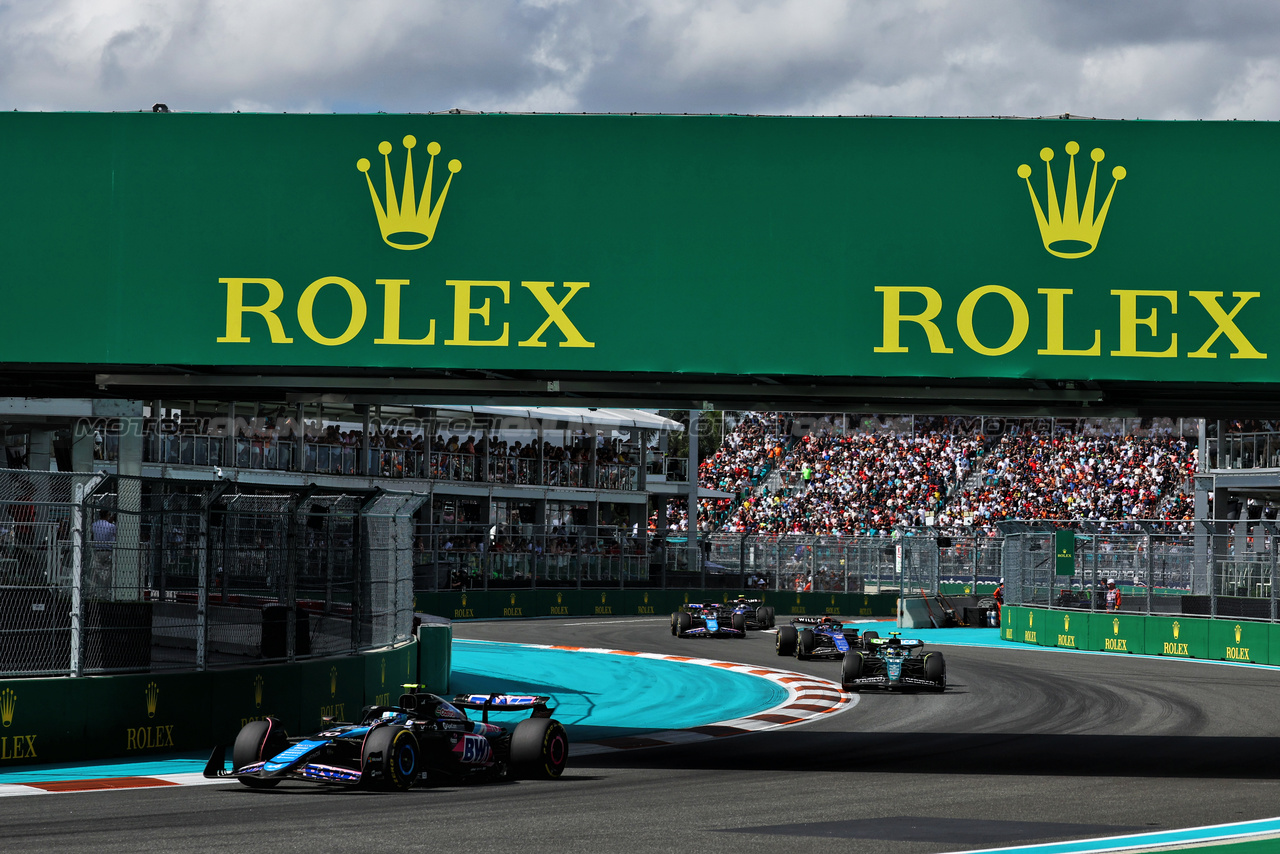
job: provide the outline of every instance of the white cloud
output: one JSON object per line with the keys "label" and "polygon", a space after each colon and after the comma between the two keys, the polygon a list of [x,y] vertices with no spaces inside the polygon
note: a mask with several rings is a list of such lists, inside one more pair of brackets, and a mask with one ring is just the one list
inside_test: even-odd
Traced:
{"label": "white cloud", "polygon": [[623,4],[581,0],[363,0],[192,0],[183,3],[124,0],[27,0],[0,6],[0,108],[131,110],[163,100],[176,109],[204,110],[421,111],[463,107],[481,110],[727,112],[938,115],[1051,114],[1062,112],[1115,117],[1278,118],[1280,109],[1280,7],[1241,0],[1134,0],[1124,3],[1078,0],[643,0]]}

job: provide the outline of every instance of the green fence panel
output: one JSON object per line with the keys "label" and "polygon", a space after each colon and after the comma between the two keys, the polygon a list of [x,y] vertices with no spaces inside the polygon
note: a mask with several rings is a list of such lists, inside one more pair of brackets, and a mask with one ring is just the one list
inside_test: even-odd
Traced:
{"label": "green fence panel", "polygon": [[72,692],[67,690],[68,679],[63,678],[4,680],[0,686],[0,768],[21,764],[65,761],[77,758],[94,747],[84,741],[92,707],[72,698]]}
{"label": "green fence panel", "polygon": [[209,745],[211,728],[210,684],[204,673],[133,675],[89,678],[78,681],[76,690],[67,692],[87,719],[83,741],[95,754],[131,757],[178,750],[195,750]]}
{"label": "green fence panel", "polygon": [[1138,654],[1145,653],[1146,648],[1145,629],[1145,617],[1115,612],[1102,612],[1094,615],[1090,622],[1089,649],[1094,650]]}
{"label": "green fence panel", "polygon": [[576,589],[540,589],[535,592],[535,611],[538,616],[577,616],[581,615],[579,604],[580,592]]}
{"label": "green fence panel", "polygon": [[274,717],[282,721],[288,732],[301,733],[301,721],[299,713],[299,672],[294,665],[263,665],[207,674],[210,688],[212,736],[215,743],[230,744],[243,726],[251,721]]}
{"label": "green fence panel", "polygon": [[1018,610],[1017,621],[1015,626],[1016,638],[1019,642],[1038,645],[1039,628],[1035,625],[1038,618],[1043,626],[1043,619],[1046,612],[1040,609],[1030,608],[1023,608]]}
{"label": "green fence panel", "polygon": [[1065,614],[1054,611],[1037,609],[1034,615],[1034,625],[1029,620],[1029,626],[1035,633],[1035,641],[1038,645],[1048,647],[1056,647],[1058,643],[1058,636]]}
{"label": "green fence panel", "polygon": [[452,632],[451,626],[442,624],[425,624],[419,627],[417,649],[418,661],[417,680],[430,692],[443,695],[448,693],[450,680]]}
{"label": "green fence panel", "polygon": [[1201,619],[1151,616],[1146,618],[1146,637],[1145,650],[1147,654],[1186,658],[1209,658],[1209,621]]}
{"label": "green fence panel", "polygon": [[988,596],[993,594],[998,585],[992,582],[979,582],[976,594],[972,582],[942,582],[939,586],[941,595],[975,595],[979,597]]}
{"label": "green fence panel", "polygon": [[1001,609],[1000,616],[1001,623],[1000,630],[1000,635],[1003,640],[1010,641],[1021,641],[1021,638],[1017,636],[1017,624],[1020,619],[1024,619],[1020,613],[1024,608],[1017,606],[1009,606]]}
{"label": "green fence panel", "polygon": [[1274,660],[1270,658],[1270,624],[1245,621],[1218,620],[1209,620],[1209,643],[1208,658],[1223,660],[1266,664]]}
{"label": "green fence panel", "polygon": [[365,686],[363,656],[354,656],[343,659],[330,659],[299,664],[299,732],[314,732],[322,726],[322,717],[333,717],[343,721],[350,721],[357,717],[364,703]]}
{"label": "green fence panel", "polygon": [[1052,638],[1054,642],[1043,644],[1062,648],[1077,649],[1086,647],[1088,642],[1090,623],[1092,615],[1088,612],[1065,611],[1061,612],[1047,612],[1045,622],[1044,639]]}
{"label": "green fence panel", "polygon": [[626,614],[624,590],[616,589],[597,589],[595,590],[583,590],[579,600],[584,615],[591,616],[614,616]]}
{"label": "green fence panel", "polygon": [[414,643],[399,648],[371,653],[361,656],[364,663],[363,705],[391,705],[397,703],[405,684],[418,684],[417,669],[419,654]]}

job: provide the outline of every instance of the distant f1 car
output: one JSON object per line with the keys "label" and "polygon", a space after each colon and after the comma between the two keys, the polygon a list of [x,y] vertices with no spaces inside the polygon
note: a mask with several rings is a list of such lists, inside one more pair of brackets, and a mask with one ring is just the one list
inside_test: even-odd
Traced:
{"label": "distant f1 car", "polygon": [[742,614],[746,619],[746,629],[751,630],[759,630],[771,628],[775,625],[775,609],[771,606],[762,605],[762,600],[741,597],[721,605],[721,616],[728,621],[735,614]]}
{"label": "distant f1 car", "polygon": [[874,687],[892,691],[916,690],[945,691],[946,683],[945,661],[941,652],[923,652],[924,642],[917,639],[902,639],[896,631],[888,638],[876,638],[870,641],[868,652],[854,650],[844,657],[842,668],[842,687],[851,692]]}
{"label": "distant f1 car", "polygon": [[878,632],[872,630],[862,633],[856,628],[844,626],[838,619],[823,617],[798,617],[792,620],[791,625],[778,628],[775,644],[779,656],[793,655],[799,660],[814,658],[843,658],[851,649],[865,649],[870,641],[879,637]]}
{"label": "distant f1 car", "polygon": [[[290,739],[279,720],[272,718],[246,723],[234,742],[231,771],[225,769],[225,746],[216,747],[204,771],[204,777],[233,777],[251,788],[270,788],[287,779],[404,790],[423,778],[445,777],[483,779],[558,778],[566,766],[569,743],[565,729],[551,717],[548,697],[495,694],[459,695],[449,702],[431,693],[418,693],[415,686],[405,686],[415,690],[401,696],[397,706],[366,706],[358,724],[325,719],[326,728],[316,735]],[[489,711],[532,711],[532,716],[511,727],[488,723]],[[482,711],[481,721],[471,720],[465,710]]]}
{"label": "distant f1 car", "polygon": [[710,603],[683,605],[682,610],[671,613],[671,633],[678,638],[695,637],[720,637],[745,638],[747,631],[747,619],[744,613],[730,612],[726,621],[722,605],[718,603]]}

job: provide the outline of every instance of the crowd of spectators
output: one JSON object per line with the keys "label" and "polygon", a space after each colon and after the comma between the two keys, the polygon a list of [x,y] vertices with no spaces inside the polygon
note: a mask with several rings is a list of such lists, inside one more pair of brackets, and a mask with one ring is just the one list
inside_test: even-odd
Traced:
{"label": "crowd of spectators", "polygon": [[[1197,465],[1196,450],[1188,439],[1151,428],[1146,436],[1107,430],[1072,432],[1075,423],[1058,424],[1056,431],[1030,432],[1013,423],[1009,432],[991,435],[954,429],[961,425],[950,419],[915,419],[916,432],[888,429],[848,433],[821,428],[789,441],[783,424],[802,423],[797,413],[746,413],[718,452],[701,466],[701,485],[736,493],[735,499],[701,502],[698,529],[705,531],[785,534],[888,535],[895,526],[934,526],[941,530],[990,529],[994,522],[1006,520],[1081,519],[1112,522],[1129,519],[1191,520],[1194,516],[1190,479]],[[669,528],[680,532],[689,529],[683,506],[669,508]]]}
{"label": "crowd of spectators", "polygon": [[1195,517],[1187,483],[1196,469],[1196,452],[1185,438],[1046,436],[1031,434],[1000,437],[987,451],[982,462],[980,482],[958,495],[953,503],[960,515],[980,521],[1006,519],[1083,519],[1092,520],[1155,519],[1183,520]]}
{"label": "crowd of spectators", "polygon": [[742,502],[721,529],[737,532],[873,535],[900,525],[913,526],[927,524],[943,511],[952,488],[965,477],[981,444],[975,439],[939,434],[916,436],[900,434],[833,434],[805,435],[779,463],[779,484],[773,490],[766,486]]}

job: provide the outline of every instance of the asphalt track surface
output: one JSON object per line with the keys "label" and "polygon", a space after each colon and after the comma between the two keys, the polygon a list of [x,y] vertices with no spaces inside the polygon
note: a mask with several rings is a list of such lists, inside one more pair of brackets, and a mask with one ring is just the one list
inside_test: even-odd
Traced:
{"label": "asphalt track surface", "polygon": [[[703,742],[572,759],[563,779],[494,785],[436,786],[395,794],[289,784],[263,792],[231,784],[2,799],[0,833],[7,851],[170,851],[254,850],[316,852],[368,850],[672,852],[812,848],[824,851],[929,854],[1268,818],[1280,814],[1280,671],[1192,662],[1037,650],[946,647],[949,687],[944,695],[861,695],[856,707],[795,728]],[[779,660],[770,633],[739,640],[676,640],[664,619],[576,619],[454,624],[455,637],[683,654],[776,666],[838,679],[836,662]]]}

